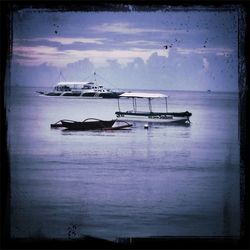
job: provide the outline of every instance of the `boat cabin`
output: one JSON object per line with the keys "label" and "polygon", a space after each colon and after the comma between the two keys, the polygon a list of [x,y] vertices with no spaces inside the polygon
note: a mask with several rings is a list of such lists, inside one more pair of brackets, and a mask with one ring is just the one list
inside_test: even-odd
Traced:
{"label": "boat cabin", "polygon": [[[165,112],[162,113],[166,114],[168,111],[168,104],[167,100],[168,96],[165,95],[160,93],[141,93],[143,92],[138,93],[132,92],[127,92],[129,93],[124,93],[120,95],[120,98],[124,97],[125,98],[130,98],[132,99],[133,109],[132,111],[128,111],[124,112],[121,111],[120,102],[118,98],[118,109],[119,111],[115,113],[119,116],[118,117],[124,113],[128,114],[128,113],[140,115],[146,115],[155,114],[155,112],[153,112],[152,103],[152,99],[160,98],[165,100]],[[148,111],[138,111],[137,100],[138,99],[142,99],[140,98],[148,99]]]}
{"label": "boat cabin", "polygon": [[[120,102],[119,98],[118,101],[118,110],[120,111],[115,112],[116,115],[118,119],[126,120],[131,121],[141,121],[167,123],[175,124],[178,123],[189,123],[189,118],[192,114],[191,113],[187,111],[183,112],[168,112],[168,96],[160,93],[144,93],[128,92],[120,95],[120,99],[124,98],[128,98],[132,99],[133,109],[131,110],[125,111],[121,111]],[[158,111],[153,111],[152,104],[152,99],[161,99],[165,100],[165,109],[163,105],[163,109]],[[148,110],[146,111],[138,111],[138,109],[137,100],[141,98],[143,98],[148,100]]]}
{"label": "boat cabin", "polygon": [[63,92],[68,91],[76,91],[87,90],[91,90],[101,92],[105,92],[110,90],[104,89],[104,87],[103,86],[94,84],[93,82],[59,82],[54,88],[55,91],[59,91]]}

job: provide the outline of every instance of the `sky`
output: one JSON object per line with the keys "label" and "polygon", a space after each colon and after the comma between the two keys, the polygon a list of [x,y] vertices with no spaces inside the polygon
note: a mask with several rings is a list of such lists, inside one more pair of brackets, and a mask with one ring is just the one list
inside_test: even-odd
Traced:
{"label": "sky", "polygon": [[184,9],[154,10],[136,11],[132,4],[127,12],[113,11],[91,11],[87,12],[81,11],[52,11],[44,9],[25,9],[15,11],[13,15],[13,30],[11,69],[11,84],[22,86],[52,87],[58,82],[60,71],[66,81],[81,81],[86,79],[95,72],[102,78],[96,80],[107,87],[126,89],[177,90],[205,91],[209,89],[216,91],[238,91],[238,15],[237,10],[229,9]]}

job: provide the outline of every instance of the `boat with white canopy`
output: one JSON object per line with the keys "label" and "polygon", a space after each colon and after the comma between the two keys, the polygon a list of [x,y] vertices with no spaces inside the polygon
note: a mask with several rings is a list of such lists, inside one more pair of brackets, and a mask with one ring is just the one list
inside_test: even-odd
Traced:
{"label": "boat with white canopy", "polygon": [[[130,121],[141,122],[156,123],[179,124],[189,124],[190,122],[189,118],[192,114],[188,111],[182,112],[168,112],[168,96],[160,93],[154,93],[132,92],[127,92],[120,95],[120,99],[118,99],[118,110],[120,111],[115,112],[118,120],[123,121]],[[153,111],[152,100],[154,99],[161,99],[165,100],[165,108],[164,112],[159,112]],[[133,109],[128,111],[121,111],[120,100],[123,98],[128,98],[132,99]],[[138,108],[137,100],[143,98],[148,100],[148,111],[139,111]]]}
{"label": "boat with white canopy", "polygon": [[[48,92],[38,91],[37,92],[41,95],[50,96],[69,97],[90,98],[119,98],[120,93],[121,94],[125,92],[112,90],[104,87],[104,86],[97,84],[96,77],[97,74],[94,71],[94,81],[60,81],[54,86],[53,91]],[[60,74],[60,78],[62,76],[61,72]]]}

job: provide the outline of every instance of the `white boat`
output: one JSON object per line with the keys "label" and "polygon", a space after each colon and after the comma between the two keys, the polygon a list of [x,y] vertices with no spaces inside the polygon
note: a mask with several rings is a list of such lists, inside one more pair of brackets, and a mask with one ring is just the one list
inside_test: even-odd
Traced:
{"label": "white boat", "polygon": [[[188,111],[182,112],[168,112],[168,104],[167,102],[168,96],[160,93],[145,93],[127,92],[120,95],[120,101],[118,98],[118,110],[120,111],[115,112],[118,121],[131,121],[140,122],[155,123],[178,124],[189,124],[190,122],[189,118],[192,114]],[[152,99],[165,99],[165,112],[156,112],[152,110]],[[133,110],[125,111],[121,111],[120,102],[121,98],[128,98],[132,99],[133,106]],[[138,111],[137,100],[139,98],[148,99],[148,105],[149,111]]]}
{"label": "white boat", "polygon": [[[49,92],[37,91],[40,95],[51,96],[72,97],[93,98],[119,98],[120,94],[124,93],[125,92],[114,91],[110,89],[105,88],[101,85],[98,85],[95,79],[93,83],[93,81],[73,81],[75,82],[62,81],[58,82],[54,87],[53,91]],[[96,73],[94,73],[94,76],[96,76]]]}

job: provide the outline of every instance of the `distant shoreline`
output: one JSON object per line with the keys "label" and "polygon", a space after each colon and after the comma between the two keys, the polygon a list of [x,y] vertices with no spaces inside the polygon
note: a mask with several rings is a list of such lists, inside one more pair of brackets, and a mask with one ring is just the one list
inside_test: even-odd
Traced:
{"label": "distant shoreline", "polygon": [[[121,90],[126,92],[133,91],[143,91],[148,92],[146,91],[153,92],[151,91],[158,92],[163,92],[167,91],[174,92],[192,92],[211,93],[209,94],[216,93],[239,93],[239,89],[238,91],[227,91],[215,90],[208,92],[208,90],[174,90],[164,89],[166,90],[158,89],[134,89],[118,88],[121,89]],[[49,86],[31,86],[9,85],[10,88],[26,88],[43,89],[51,89],[51,87]]]}

